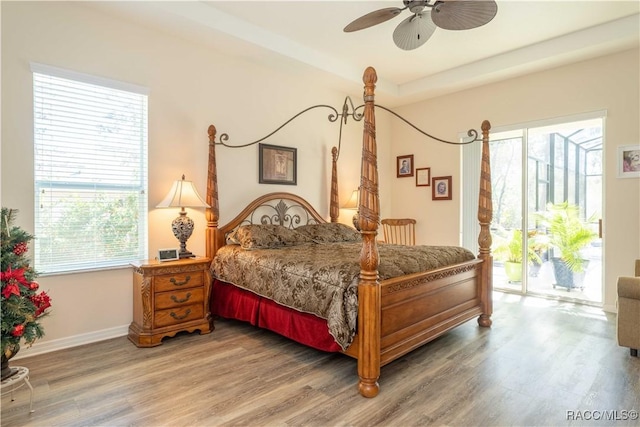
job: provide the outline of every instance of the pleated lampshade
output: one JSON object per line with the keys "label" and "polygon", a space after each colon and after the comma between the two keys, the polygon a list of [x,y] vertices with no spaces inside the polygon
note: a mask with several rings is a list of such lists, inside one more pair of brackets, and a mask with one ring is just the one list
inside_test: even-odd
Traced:
{"label": "pleated lampshade", "polygon": [[176,180],[173,184],[166,196],[156,207],[160,208],[173,207],[188,207],[195,208],[210,207],[201,197],[198,193],[192,181],[186,180],[184,174],[181,180]]}

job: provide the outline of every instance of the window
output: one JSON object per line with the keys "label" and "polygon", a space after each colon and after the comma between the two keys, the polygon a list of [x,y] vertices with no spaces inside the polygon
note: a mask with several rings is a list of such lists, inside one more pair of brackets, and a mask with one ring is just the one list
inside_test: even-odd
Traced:
{"label": "window", "polygon": [[131,260],[146,258],[147,249],[147,89],[32,63],[34,98],[35,225],[35,268],[40,273],[56,273],[114,267],[128,264]]}

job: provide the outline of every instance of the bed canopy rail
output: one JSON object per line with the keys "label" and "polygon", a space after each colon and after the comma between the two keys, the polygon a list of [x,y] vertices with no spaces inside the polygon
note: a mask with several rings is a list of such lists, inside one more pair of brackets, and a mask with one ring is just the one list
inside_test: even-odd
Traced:
{"label": "bed canopy rail", "polygon": [[[330,206],[329,213],[331,222],[337,222],[339,215],[339,185],[337,164],[339,159],[341,147],[343,125],[347,124],[350,117],[357,122],[362,121],[366,113],[359,110],[366,110],[367,105],[379,108],[391,114],[413,128],[420,133],[429,138],[439,142],[455,145],[463,145],[482,140],[478,137],[478,133],[474,128],[467,131],[468,138],[462,141],[450,141],[434,136],[420,128],[389,108],[375,103],[365,103],[355,107],[351,98],[346,95],[340,112],[332,106],[325,104],[319,104],[308,107],[295,114],[274,130],[265,136],[249,143],[235,145],[229,143],[230,136],[226,133],[222,133],[216,142],[217,130],[213,124],[208,127],[209,147],[209,166],[207,181],[206,201],[211,207],[206,209],[207,230],[206,235],[206,256],[212,258],[215,254],[214,247],[218,248],[223,245],[219,241],[214,245],[214,230],[218,227],[219,215],[219,200],[215,146],[219,145],[229,148],[243,148],[257,144],[271,137],[294,120],[304,114],[313,110],[325,108],[332,111],[327,118],[330,123],[334,123],[339,120],[338,145],[331,148],[332,158],[330,195]],[[490,127],[486,121],[483,125],[483,132],[485,124]]]}

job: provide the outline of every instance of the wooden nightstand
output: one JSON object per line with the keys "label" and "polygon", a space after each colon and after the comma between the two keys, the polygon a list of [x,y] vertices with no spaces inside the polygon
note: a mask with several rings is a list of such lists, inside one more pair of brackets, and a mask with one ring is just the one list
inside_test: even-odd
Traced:
{"label": "wooden nightstand", "polygon": [[171,337],[181,331],[193,332],[198,329],[202,335],[210,332],[214,329],[209,307],[211,280],[209,270],[210,258],[197,257],[173,261],[161,262],[154,260],[149,260],[133,263],[133,321],[129,328],[128,338],[139,347],[150,347],[160,345],[164,337]]}

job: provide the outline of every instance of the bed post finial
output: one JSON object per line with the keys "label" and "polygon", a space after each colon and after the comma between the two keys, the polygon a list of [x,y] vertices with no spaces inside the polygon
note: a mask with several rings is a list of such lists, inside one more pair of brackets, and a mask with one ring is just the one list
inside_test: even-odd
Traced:
{"label": "bed post finial", "polygon": [[485,327],[491,326],[492,322],[490,317],[492,313],[492,278],[493,258],[491,252],[492,239],[490,231],[490,226],[493,214],[490,159],[489,140],[489,132],[491,128],[490,122],[486,120],[482,122],[482,156],[481,165],[480,188],[478,210],[478,219],[480,226],[480,231],[478,239],[479,249],[479,253],[478,257],[483,260],[482,269],[483,282],[488,284],[482,289],[485,294],[480,296],[483,303],[483,312],[478,319],[479,325]]}
{"label": "bed post finial", "polygon": [[208,129],[209,145],[208,172],[207,179],[206,202],[211,207],[206,209],[205,214],[207,223],[206,240],[206,256],[212,260],[219,246],[217,234],[217,230],[219,218],[219,209],[216,160],[215,149],[215,140],[217,131],[214,125],[210,125]]}
{"label": "bed post finial", "polygon": [[365,69],[365,71],[363,77],[363,81],[365,84],[365,93],[368,85],[371,89],[371,91],[370,95],[373,96],[374,89],[375,87],[375,83],[377,83],[377,74],[375,68],[374,68],[370,66]]}
{"label": "bed post finial", "polygon": [[358,333],[359,337],[358,358],[359,392],[366,397],[375,397],[379,391],[378,379],[380,375],[381,302],[380,288],[378,277],[379,254],[376,241],[379,219],[379,203],[376,134],[374,103],[374,93],[377,76],[374,68],[369,67],[364,71],[363,81],[365,85],[364,90],[364,123],[361,170],[360,193],[358,214],[363,243],[360,258],[360,278],[358,286],[358,299],[359,303],[358,318]]}
{"label": "bed post finial", "polygon": [[339,201],[338,180],[337,169],[338,149],[334,146],[332,149],[332,168],[330,202],[330,221],[334,223],[338,222],[339,212]]}

